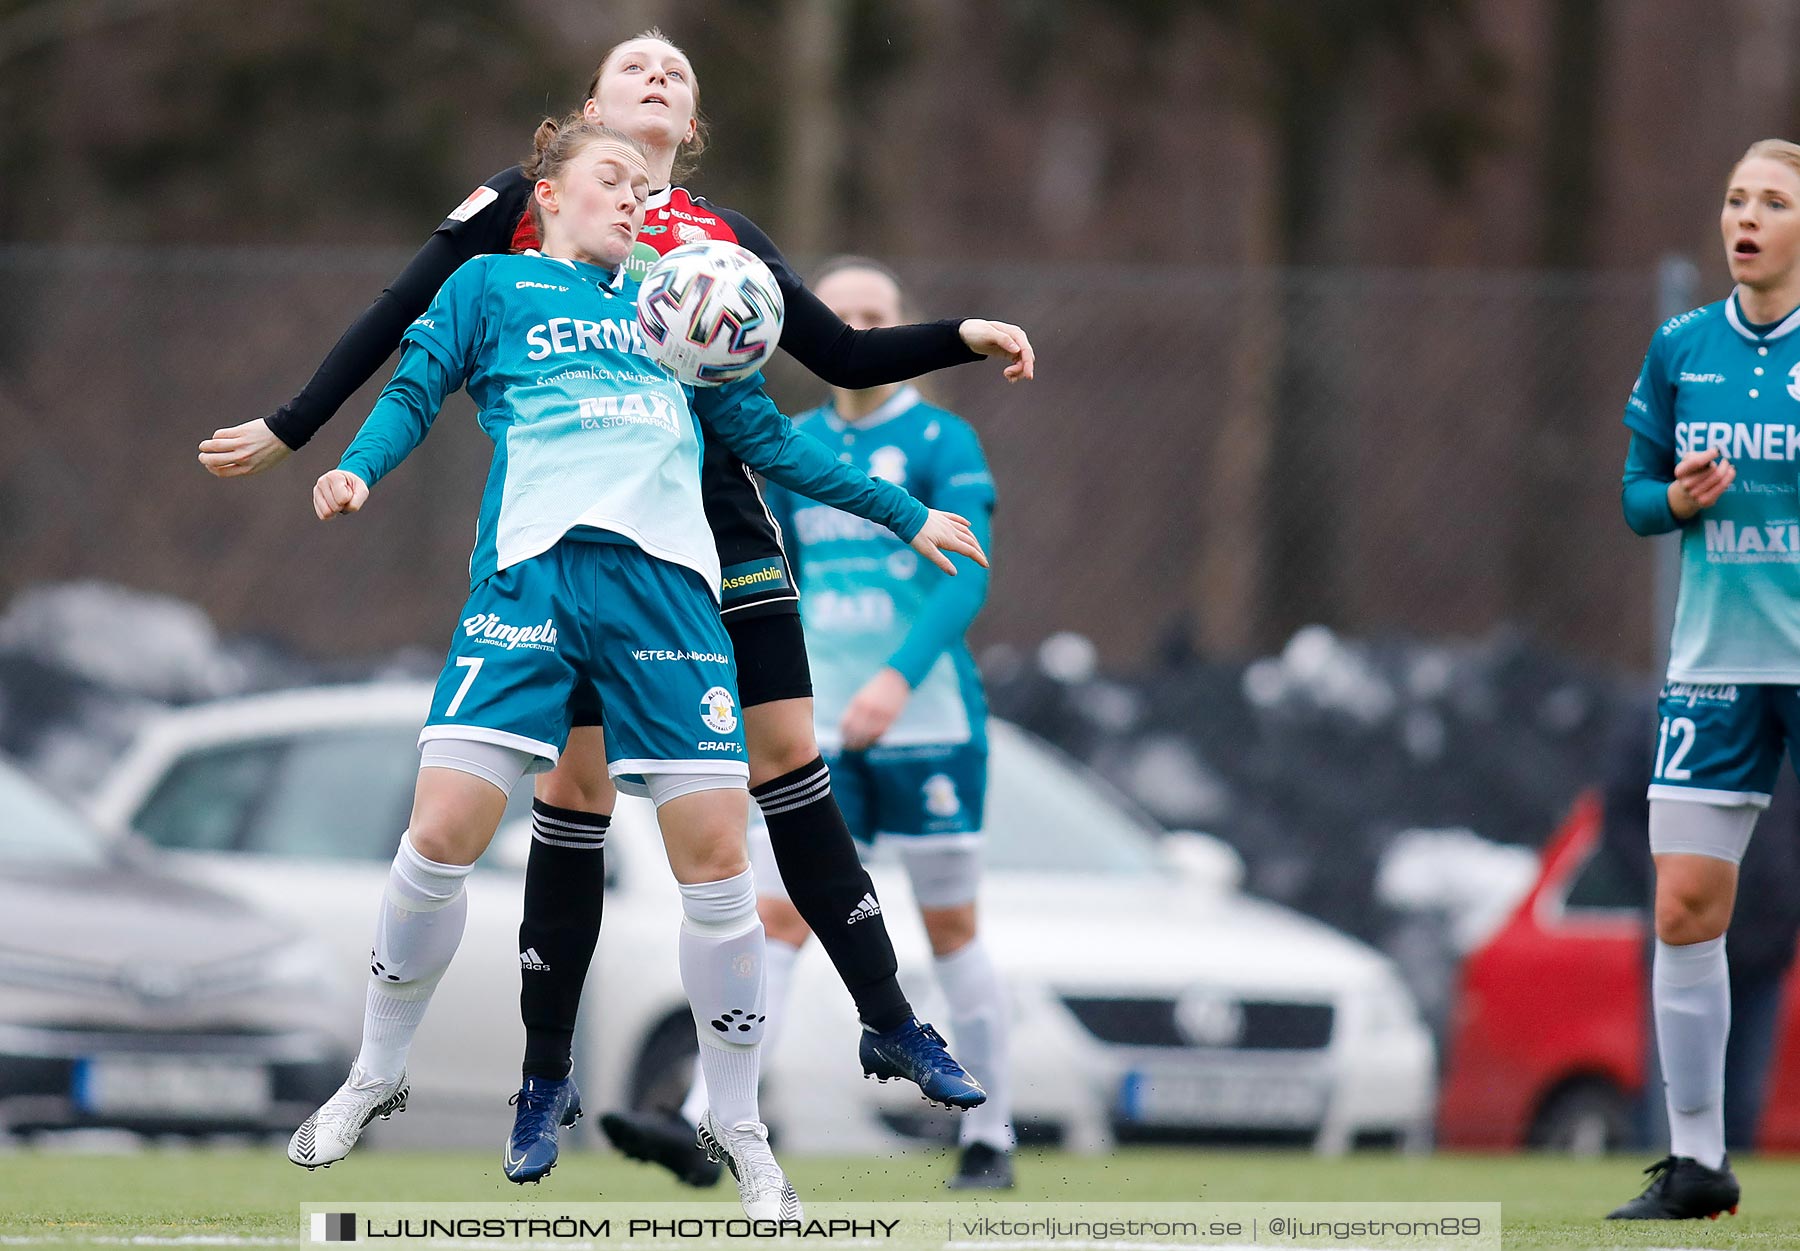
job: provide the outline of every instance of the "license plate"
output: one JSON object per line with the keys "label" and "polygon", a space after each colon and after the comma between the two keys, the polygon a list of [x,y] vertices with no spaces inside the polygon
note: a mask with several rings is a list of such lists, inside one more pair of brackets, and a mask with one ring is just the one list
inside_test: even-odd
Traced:
{"label": "license plate", "polygon": [[1322,1078],[1314,1074],[1283,1074],[1218,1071],[1139,1071],[1128,1074],[1121,1085],[1119,1107],[1123,1120],[1144,1125],[1215,1126],[1266,1128],[1311,1128],[1323,1119],[1327,1089]]}
{"label": "license plate", "polygon": [[266,1066],[214,1059],[161,1056],[102,1056],[83,1059],[75,1067],[71,1092],[75,1107],[87,1113],[118,1115],[172,1115],[226,1120],[261,1116],[272,1104],[272,1078]]}

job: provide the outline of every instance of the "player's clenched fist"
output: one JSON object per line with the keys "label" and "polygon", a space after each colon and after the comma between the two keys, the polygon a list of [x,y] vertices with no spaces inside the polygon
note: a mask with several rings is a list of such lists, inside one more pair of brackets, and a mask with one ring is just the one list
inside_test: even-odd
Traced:
{"label": "player's clenched fist", "polygon": [[321,520],[327,520],[339,513],[354,513],[362,507],[369,495],[369,487],[361,478],[344,470],[338,469],[327,472],[318,479],[313,490],[313,500],[317,517]]}
{"label": "player's clenched fist", "polygon": [[1686,520],[1716,503],[1735,481],[1737,468],[1725,458],[1722,448],[1715,447],[1685,455],[1675,468],[1675,479],[1668,490],[1671,513],[1679,520]]}

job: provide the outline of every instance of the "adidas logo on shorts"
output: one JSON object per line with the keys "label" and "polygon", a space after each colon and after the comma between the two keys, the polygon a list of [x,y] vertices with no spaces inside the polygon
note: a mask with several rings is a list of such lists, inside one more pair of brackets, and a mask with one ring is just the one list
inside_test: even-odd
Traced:
{"label": "adidas logo on shorts", "polygon": [[867,893],[847,918],[847,924],[855,924],[862,920],[881,914],[881,907],[872,893]]}
{"label": "adidas logo on shorts", "polygon": [[533,947],[518,954],[522,970],[545,972],[550,971],[550,966],[544,962]]}

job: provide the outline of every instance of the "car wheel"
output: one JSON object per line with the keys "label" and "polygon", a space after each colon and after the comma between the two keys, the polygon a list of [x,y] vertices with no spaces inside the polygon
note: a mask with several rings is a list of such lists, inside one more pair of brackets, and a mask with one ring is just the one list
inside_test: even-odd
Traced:
{"label": "car wheel", "polygon": [[1533,1148],[1585,1156],[1597,1155],[1627,1147],[1631,1134],[1631,1099],[1611,1082],[1601,1079],[1584,1079],[1561,1087],[1545,1101],[1534,1122],[1527,1142]]}
{"label": "car wheel", "polygon": [[691,1013],[684,1008],[663,1019],[649,1034],[634,1065],[628,1096],[631,1110],[678,1113],[691,1085],[698,1045]]}

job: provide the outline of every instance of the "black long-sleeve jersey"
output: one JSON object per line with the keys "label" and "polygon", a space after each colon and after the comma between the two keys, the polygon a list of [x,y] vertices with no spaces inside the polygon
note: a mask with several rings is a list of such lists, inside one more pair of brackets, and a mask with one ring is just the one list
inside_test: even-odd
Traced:
{"label": "black long-sleeve jersey", "polygon": [[[849,388],[876,386],[979,359],[958,337],[959,319],[858,331],[847,326],[811,293],[764,232],[746,217],[674,186],[651,195],[633,263],[644,265],[677,246],[709,238],[737,242],[767,263],[783,294],[786,315],[779,346],[829,384]],[[301,391],[267,419],[271,430],[292,449],[304,445],[397,348],[408,325],[426,309],[445,280],[466,261],[478,255],[522,250],[538,243],[528,206],[533,184],[518,165],[489,178],[446,218],[403,271],[345,332]],[[722,564],[726,568],[782,555],[776,531],[749,468],[720,444],[708,442],[702,473],[703,498]],[[791,585],[741,598],[728,596],[724,611],[751,615],[795,608]]]}

